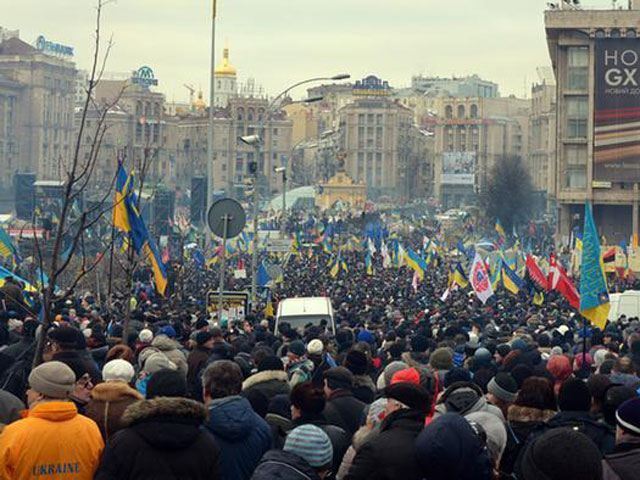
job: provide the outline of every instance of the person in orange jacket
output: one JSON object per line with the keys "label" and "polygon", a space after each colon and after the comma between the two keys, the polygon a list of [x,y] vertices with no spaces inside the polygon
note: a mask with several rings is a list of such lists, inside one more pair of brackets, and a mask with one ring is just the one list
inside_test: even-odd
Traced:
{"label": "person in orange jacket", "polygon": [[0,478],[4,480],[31,479],[62,480],[68,479],[81,480],[91,480],[99,463],[104,444],[99,429],[93,420],[78,414],[75,404],[67,399],[73,390],[76,382],[75,374],[66,364],[52,360],[33,369],[28,378],[30,388],[27,392],[27,398],[30,410],[26,411],[26,417],[7,426],[0,436]]}

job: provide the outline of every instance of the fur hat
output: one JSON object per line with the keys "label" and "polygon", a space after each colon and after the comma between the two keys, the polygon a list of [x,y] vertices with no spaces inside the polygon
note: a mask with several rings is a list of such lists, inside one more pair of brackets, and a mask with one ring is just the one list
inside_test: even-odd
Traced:
{"label": "fur hat", "polygon": [[421,411],[426,413],[430,408],[431,400],[429,393],[422,386],[409,383],[395,383],[385,388],[384,393],[384,397],[398,401],[410,409]]}
{"label": "fur hat", "polygon": [[450,348],[442,347],[438,348],[430,355],[429,362],[433,369],[438,370],[450,370],[453,366],[453,354]]}

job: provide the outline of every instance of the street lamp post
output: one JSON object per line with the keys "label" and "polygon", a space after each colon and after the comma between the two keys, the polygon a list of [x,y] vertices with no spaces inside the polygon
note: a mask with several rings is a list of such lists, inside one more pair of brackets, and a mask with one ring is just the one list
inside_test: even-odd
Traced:
{"label": "street lamp post", "polygon": [[[206,209],[208,210],[213,191],[213,166],[214,132],[214,96],[215,80],[214,76],[215,66],[215,33],[217,9],[217,0],[212,0],[212,7],[211,47],[210,68],[209,77],[210,75],[210,90],[208,124],[207,147],[207,159],[206,166],[207,176]],[[211,233],[209,228],[205,228],[205,245],[208,249],[211,245]],[[204,216],[206,219],[206,210]]]}
{"label": "street lamp post", "polygon": [[280,228],[282,237],[284,240],[286,233],[286,213],[287,209],[286,204],[286,193],[287,171],[287,166],[274,167],[274,173],[282,173],[282,202],[281,221]]}
{"label": "street lamp post", "polygon": [[[264,117],[259,121],[257,131],[259,135],[251,135],[240,138],[244,143],[253,146],[255,149],[256,161],[258,165],[261,157],[261,149],[263,140],[260,136],[264,128],[265,120],[270,122],[272,114],[281,99],[287,95],[291,90],[301,85],[321,81],[333,81],[344,80],[350,78],[350,74],[339,74],[331,77],[316,77],[298,82],[288,87],[275,97],[268,105]],[[254,204],[253,213],[254,211],[253,226],[254,230],[252,260],[251,265],[251,308],[255,309],[257,305],[257,274],[258,252],[258,175],[256,166],[253,198]],[[300,103],[309,103],[322,100],[322,96],[311,97],[301,101]],[[267,152],[271,155],[271,149]],[[271,133],[268,138],[271,140]]]}

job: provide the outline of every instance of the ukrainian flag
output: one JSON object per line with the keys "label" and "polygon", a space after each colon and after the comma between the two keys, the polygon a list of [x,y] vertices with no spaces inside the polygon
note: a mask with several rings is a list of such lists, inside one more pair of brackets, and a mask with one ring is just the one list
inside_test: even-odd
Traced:
{"label": "ukrainian flag", "polygon": [[335,279],[338,275],[340,270],[340,262],[339,258],[335,257],[337,258],[333,261],[333,263],[329,272],[331,277]]}
{"label": "ukrainian flag", "polygon": [[374,275],[373,265],[371,253],[372,252],[368,251],[367,252],[365,259],[366,271],[367,275],[372,276]]}
{"label": "ukrainian flag", "polygon": [[132,194],[132,183],[133,177],[128,175],[127,174],[122,164],[120,162],[117,173],[113,213],[113,226],[124,232],[130,232],[131,230],[127,208],[127,204],[126,199]]}
{"label": "ukrainian flag", "polygon": [[517,275],[515,271],[510,268],[504,260],[502,260],[502,282],[504,287],[509,291],[515,295],[519,293],[520,289],[524,287],[524,283],[522,279]]}
{"label": "ukrainian flag", "polygon": [[466,288],[469,284],[468,279],[459,261],[454,268],[451,276],[452,282],[455,282],[458,286],[462,288]]}
{"label": "ukrainian flag", "polygon": [[9,235],[0,226],[0,255],[6,258],[12,258],[15,263],[19,263],[21,260],[18,254],[17,248],[13,244]]}
{"label": "ukrainian flag", "polygon": [[410,248],[407,248],[406,251],[405,258],[408,266],[415,271],[421,281],[424,279],[424,275],[428,267],[427,263],[423,258]]}
{"label": "ukrainian flag", "polygon": [[499,219],[496,220],[495,229],[496,231],[501,238],[505,238],[506,236],[505,230],[504,229]]}

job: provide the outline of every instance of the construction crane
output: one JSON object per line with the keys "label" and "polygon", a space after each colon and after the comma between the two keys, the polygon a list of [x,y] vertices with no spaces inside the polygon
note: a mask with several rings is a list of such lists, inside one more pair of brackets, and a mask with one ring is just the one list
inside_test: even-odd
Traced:
{"label": "construction crane", "polygon": [[193,105],[194,103],[194,96],[196,89],[191,85],[187,84],[183,84],[183,85],[189,92],[189,101],[190,105]]}

